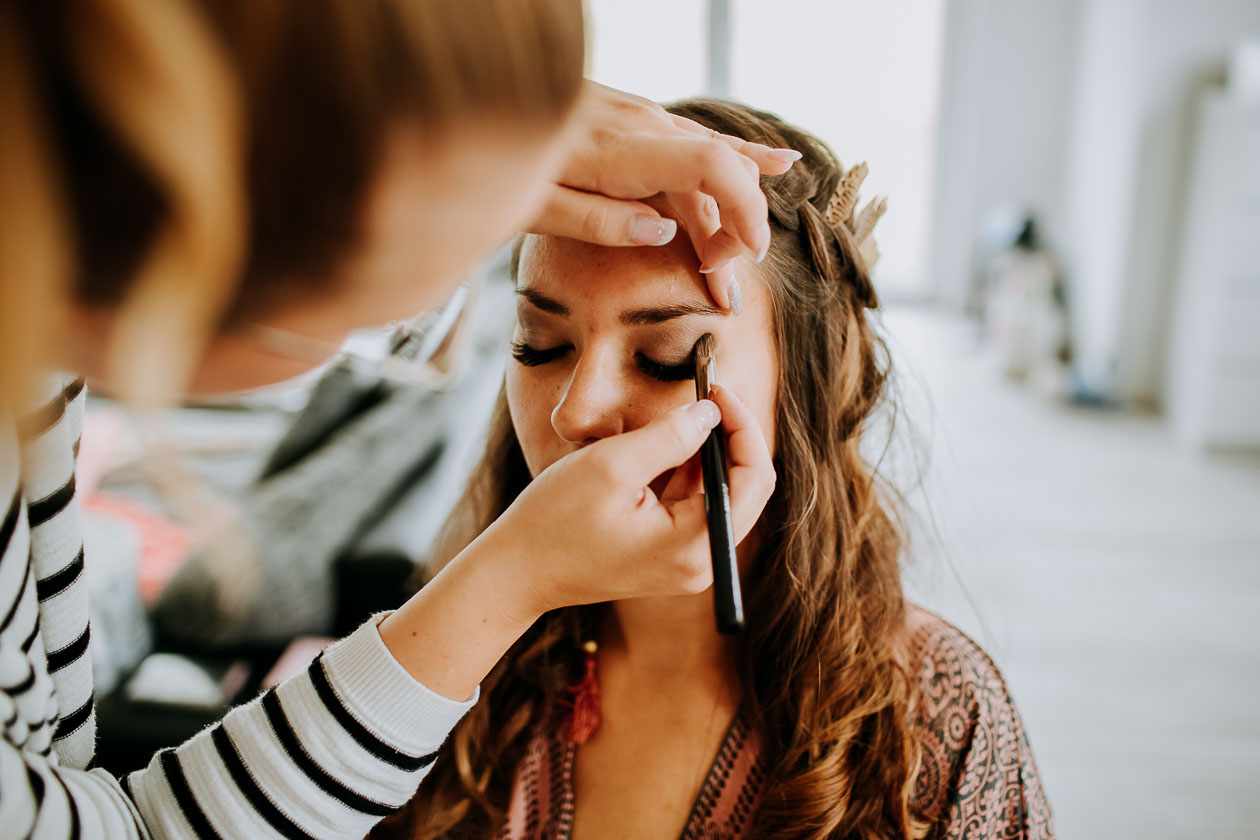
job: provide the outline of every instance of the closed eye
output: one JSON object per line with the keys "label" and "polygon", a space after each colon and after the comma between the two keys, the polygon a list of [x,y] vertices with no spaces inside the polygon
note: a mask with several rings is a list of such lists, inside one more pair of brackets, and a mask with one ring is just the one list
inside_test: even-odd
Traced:
{"label": "closed eye", "polygon": [[[645,375],[662,382],[677,382],[693,380],[695,376],[694,366],[690,361],[676,365],[660,363],[638,352],[634,357],[636,365]],[[533,347],[521,342],[514,342],[511,347],[512,357],[521,364],[530,367],[540,366],[562,358],[572,349],[570,345],[563,345],[552,348],[541,349]]]}

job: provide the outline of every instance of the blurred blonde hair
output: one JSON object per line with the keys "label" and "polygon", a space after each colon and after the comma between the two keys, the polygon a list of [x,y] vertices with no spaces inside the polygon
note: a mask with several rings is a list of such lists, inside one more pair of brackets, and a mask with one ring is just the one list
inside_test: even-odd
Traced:
{"label": "blurred blonde hair", "polygon": [[584,49],[580,0],[537,0],[509,4],[492,0],[174,0],[51,0],[0,8],[0,194],[0,401],[10,411],[20,406],[35,373],[48,361],[66,302],[105,308],[117,313],[108,363],[117,393],[138,408],[156,407],[178,395],[203,345],[229,317],[318,292],[357,243],[359,215],[388,128],[407,119],[439,134],[475,117],[496,117],[542,131],[558,129],[580,91]]}

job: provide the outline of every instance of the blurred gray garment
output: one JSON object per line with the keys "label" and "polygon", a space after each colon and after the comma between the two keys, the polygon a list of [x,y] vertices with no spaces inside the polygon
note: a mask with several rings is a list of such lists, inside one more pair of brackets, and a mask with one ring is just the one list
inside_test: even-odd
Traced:
{"label": "blurred gray garment", "polygon": [[152,633],[139,589],[138,568],[141,552],[139,536],[130,524],[107,516],[95,515],[88,509],[82,516],[86,557],[92,561],[83,565],[89,595],[94,689],[101,696],[109,694],[121,681],[153,648]]}
{"label": "blurred gray garment", "polygon": [[309,403],[268,459],[259,478],[234,497],[238,518],[254,549],[256,581],[248,596],[220,604],[221,570],[209,552],[194,552],[163,591],[154,609],[154,619],[168,636],[200,647],[281,643],[298,635],[331,633],[338,605],[335,564],[348,555],[390,551],[420,563],[460,493],[475,456],[480,453],[491,407],[500,387],[513,302],[511,286],[500,281],[487,283],[478,307],[475,340],[468,370],[452,388],[440,392],[382,383],[342,367],[332,367],[316,387]]}
{"label": "blurred gray garment", "polygon": [[[280,642],[296,635],[328,632],[335,608],[331,572],[333,562],[348,550],[399,487],[437,460],[442,451],[442,424],[415,421],[434,414],[436,395],[398,389],[336,429],[316,450],[247,487],[235,501],[239,523],[247,534],[258,559],[252,597],[223,603],[215,596],[221,584],[212,552],[198,552],[191,555],[162,593],[153,613],[162,629],[180,640],[210,646],[248,642]],[[355,387],[350,372],[338,368],[322,384],[324,390]]]}

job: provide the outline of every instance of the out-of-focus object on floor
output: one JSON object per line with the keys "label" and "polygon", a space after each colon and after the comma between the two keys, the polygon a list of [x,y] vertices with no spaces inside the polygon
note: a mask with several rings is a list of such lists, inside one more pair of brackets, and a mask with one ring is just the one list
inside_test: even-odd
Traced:
{"label": "out-of-focus object on floor", "polygon": [[[1191,165],[1176,302],[1172,314],[1173,336],[1169,361],[1168,408],[1174,430],[1182,441],[1199,447],[1260,449],[1260,92],[1253,99],[1216,90],[1200,102],[1196,148]],[[1252,44],[1249,49],[1260,54],[1260,44]],[[1248,64],[1248,60],[1235,61],[1235,67]],[[1260,66],[1260,55],[1249,61]]]}
{"label": "out-of-focus object on floor", "polygon": [[986,336],[995,345],[1004,373],[1049,396],[1068,396],[1068,318],[1064,285],[1059,264],[1039,240],[1035,218],[1028,210],[1019,218],[1012,240],[989,256],[984,267],[983,316]]}

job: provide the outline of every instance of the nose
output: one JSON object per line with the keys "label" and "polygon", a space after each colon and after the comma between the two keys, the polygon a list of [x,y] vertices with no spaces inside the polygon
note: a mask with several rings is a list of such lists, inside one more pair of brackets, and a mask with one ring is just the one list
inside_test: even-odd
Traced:
{"label": "nose", "polygon": [[625,407],[627,392],[618,380],[618,370],[612,359],[603,360],[585,353],[577,362],[564,393],[552,412],[551,421],[554,430],[559,437],[570,443],[584,444],[625,432]]}

